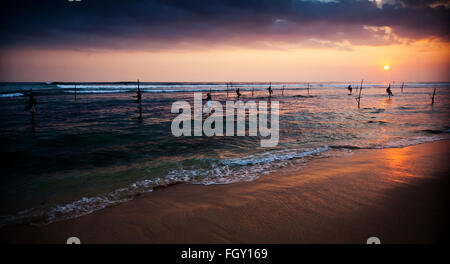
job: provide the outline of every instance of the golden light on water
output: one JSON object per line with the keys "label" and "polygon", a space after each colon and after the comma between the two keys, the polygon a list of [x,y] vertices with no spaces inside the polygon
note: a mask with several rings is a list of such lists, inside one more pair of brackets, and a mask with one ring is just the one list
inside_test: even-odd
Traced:
{"label": "golden light on water", "polygon": [[385,65],[384,67],[384,71],[385,69],[386,71],[390,69],[390,66],[389,65]]}

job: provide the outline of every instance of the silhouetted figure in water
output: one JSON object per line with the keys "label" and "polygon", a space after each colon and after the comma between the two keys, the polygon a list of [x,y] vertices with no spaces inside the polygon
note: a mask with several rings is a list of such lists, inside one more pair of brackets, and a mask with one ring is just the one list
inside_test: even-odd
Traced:
{"label": "silhouetted figure in water", "polygon": [[36,97],[35,99],[32,89],[32,87],[30,90],[28,103],[26,107],[26,109],[30,110],[31,115],[31,119],[32,129],[34,130],[35,123],[34,114],[36,110],[35,108],[37,103]]}
{"label": "silhouetted figure in water", "polygon": [[387,93],[390,99],[391,96],[394,96],[391,90],[391,85],[389,84],[388,88],[386,90]]}
{"label": "silhouetted figure in water", "polygon": [[136,92],[136,98],[137,98],[134,102],[139,104],[139,119],[142,119],[142,93],[139,86],[139,79],[137,85],[138,86]]}
{"label": "silhouetted figure in water", "polygon": [[273,93],[273,91],[271,87],[271,83],[267,89],[269,93],[269,96],[270,98]]}
{"label": "silhouetted figure in water", "polygon": [[136,92],[136,96],[137,100],[135,102],[140,104],[142,100],[142,93],[139,87],[138,87]]}
{"label": "silhouetted figure in water", "polygon": [[237,99],[240,99],[241,93],[240,94],[240,90],[238,87],[236,91],[237,97]]}
{"label": "silhouetted figure in water", "polygon": [[30,89],[28,105],[26,107],[32,114],[33,120],[34,118],[35,108],[37,101],[34,96],[32,89]]}
{"label": "silhouetted figure in water", "polygon": [[352,91],[353,89],[350,84],[348,87],[349,94],[352,94]]}

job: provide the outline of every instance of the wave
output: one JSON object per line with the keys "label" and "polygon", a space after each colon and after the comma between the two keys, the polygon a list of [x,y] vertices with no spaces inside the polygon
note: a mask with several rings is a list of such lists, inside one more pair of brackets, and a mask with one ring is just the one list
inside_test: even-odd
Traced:
{"label": "wave", "polygon": [[399,139],[384,143],[378,144],[370,144],[372,143],[364,144],[359,143],[351,144],[344,144],[330,145],[329,148],[332,149],[344,150],[346,149],[350,150],[367,149],[377,149],[396,148],[400,148],[418,145],[423,143],[427,143],[446,139],[450,139],[450,134],[449,136],[450,131],[448,130],[440,130],[440,132],[431,133],[435,135],[423,136],[419,136]]}
{"label": "wave", "polygon": [[319,155],[324,152],[328,151],[328,146],[318,148],[275,151],[271,151],[267,152],[234,159],[208,159],[198,160],[197,164],[207,164],[207,166],[189,166],[185,169],[179,164],[178,168],[170,170],[164,178],[145,179],[134,183],[124,188],[118,189],[105,194],[93,197],[83,197],[76,201],[62,205],[57,205],[51,208],[32,208],[21,211],[11,215],[0,216],[0,227],[13,223],[28,223],[39,226],[46,225],[55,222],[79,217],[105,208],[109,206],[129,201],[141,194],[151,192],[155,189],[166,186],[178,183],[185,183],[209,185],[214,184],[228,184],[245,181],[246,182],[255,180],[262,174],[266,174],[286,166],[286,161]]}
{"label": "wave", "polygon": [[305,150],[287,150],[273,151],[265,152],[260,154],[250,155],[243,158],[230,159],[222,161],[222,163],[227,164],[241,165],[242,166],[258,164],[266,163],[270,163],[276,161],[288,160],[318,154],[329,150],[328,146],[321,147]]}
{"label": "wave", "polygon": [[[76,93],[79,94],[84,94],[101,93],[120,93],[131,92],[131,90],[110,90],[104,89],[106,90],[77,90]],[[63,92],[70,93],[75,93],[75,91],[73,90],[68,90]]]}
{"label": "wave", "polygon": [[382,124],[380,125],[388,124],[389,122],[381,120],[376,121],[370,120],[371,121],[367,121],[367,123],[374,124]]}
{"label": "wave", "polygon": [[349,144],[339,145],[331,145],[330,148],[333,149],[340,149],[338,150],[345,149],[351,150],[362,149],[377,149],[396,148],[400,148],[417,145],[419,144],[432,142],[446,139],[450,139],[449,132],[443,132],[441,133],[434,133],[437,135],[429,136],[419,136],[400,139],[380,144],[365,144],[355,143],[355,145]]}
{"label": "wave", "polygon": [[[199,92],[207,92],[211,91],[216,92],[226,92],[226,89],[212,89],[208,88],[202,89],[182,89],[184,90],[178,89],[149,89],[143,88],[140,90],[144,93],[176,93]],[[76,93],[81,94],[86,93],[84,94],[103,93],[119,93],[136,92],[135,88],[132,88],[128,89],[107,89],[85,90],[77,90]],[[264,91],[267,89],[265,88],[260,88],[256,89],[253,90],[257,91]],[[70,93],[75,93],[75,90],[66,90],[63,92]],[[240,89],[245,91],[246,90],[250,91],[250,89]],[[235,91],[230,89],[229,92],[233,92]]]}
{"label": "wave", "polygon": [[24,94],[22,93],[9,93],[7,94],[0,94],[0,97],[13,97],[24,96]]}
{"label": "wave", "polygon": [[229,184],[239,182],[246,182],[255,180],[262,174],[267,174],[289,165],[291,160],[298,162],[303,162],[302,158],[310,158],[315,156],[319,156],[323,153],[329,150],[328,146],[308,149],[295,149],[271,151],[247,156],[240,158],[217,160],[210,162],[211,168],[181,168],[169,171],[168,178],[174,180],[180,178],[191,183],[196,184],[210,185],[215,184]]}
{"label": "wave", "polygon": [[331,146],[330,147],[330,148],[335,149],[348,149],[350,150],[355,149],[353,150],[360,149],[364,149],[364,147],[355,146],[351,145],[333,145]]}
{"label": "wave", "polygon": [[[140,87],[144,92],[155,93],[186,92],[206,92],[210,90],[218,92],[233,91],[238,88],[244,91],[265,91],[270,83],[248,83],[242,82],[240,83],[233,83],[230,87],[225,83],[140,83]],[[137,87],[137,83],[129,82],[124,82],[120,83],[78,83],[76,87],[78,89],[77,93],[84,94],[107,93],[122,93],[135,91]],[[74,93],[74,83],[52,83],[48,84],[36,83],[28,83],[24,84],[18,83],[11,84],[0,84],[0,86],[7,88],[9,92],[16,93],[29,90],[31,88],[38,91],[45,90],[54,90],[62,92]],[[311,89],[320,90],[334,89],[339,90],[345,90],[350,83],[355,88],[359,87],[360,81],[356,82],[313,82],[308,84]],[[274,90],[284,89],[293,91],[297,90],[299,91],[307,89],[308,83],[285,83],[278,82],[270,84]],[[444,86],[448,86],[450,83],[405,83],[406,88],[418,88]],[[375,89],[384,88],[388,85],[386,83],[370,83],[364,84],[364,89]],[[402,86],[397,83],[395,85],[391,85],[394,89]],[[411,89],[407,91],[409,94],[414,93]],[[0,95],[0,97],[12,97],[14,95],[7,96]]]}
{"label": "wave", "polygon": [[396,107],[395,109],[404,110],[410,110],[417,109],[415,107],[403,106],[398,106],[400,107]]}
{"label": "wave", "polygon": [[156,189],[179,183],[184,183],[208,185],[217,184],[230,184],[238,182],[249,182],[257,179],[262,175],[270,173],[291,165],[298,168],[305,164],[312,158],[326,157],[333,154],[328,154],[331,149],[347,151],[366,149],[400,148],[449,138],[447,133],[430,136],[423,136],[401,139],[379,145],[358,146],[349,144],[343,145],[322,146],[317,148],[301,149],[274,150],[233,159],[202,159],[195,162],[187,162],[184,168],[179,162],[177,168],[171,169],[164,178],[145,179],[108,193],[92,197],[85,197],[73,202],[48,208],[32,208],[20,211],[12,215],[6,215],[0,216],[0,227],[14,223],[30,224],[40,226],[59,221],[80,217],[105,208],[109,206],[129,201],[141,194],[151,192]]}
{"label": "wave", "polygon": [[446,139],[450,139],[449,138],[448,134],[440,134],[442,135],[428,136],[420,136],[409,138],[405,138],[383,144],[384,145],[382,145],[372,147],[376,149],[395,148],[400,148],[410,146],[437,141]]}
{"label": "wave", "polygon": [[379,108],[381,109],[374,109],[376,110],[369,112],[372,113],[381,113],[385,112],[385,109]]}
{"label": "wave", "polygon": [[[158,85],[140,84],[138,88],[145,89],[160,89],[164,88],[169,90],[173,88],[183,88],[183,91],[187,90],[196,89],[216,89],[221,90],[232,89],[245,87],[250,88],[267,88],[269,84],[235,84],[231,86],[227,86],[226,84],[176,84]],[[83,89],[135,89],[138,87],[137,84],[77,84],[76,88]],[[284,85],[286,88],[299,87],[303,87],[303,85],[293,84],[272,84],[272,88],[277,87],[282,88]],[[59,84],[55,87],[63,89],[74,89],[74,84]]]}
{"label": "wave", "polygon": [[[228,87],[226,83],[210,83],[206,84],[202,83],[178,84],[173,83],[171,84],[156,84],[140,83],[139,87],[142,89],[163,89],[182,88],[183,90],[198,89],[209,89],[209,88],[222,90],[238,88],[259,88],[266,89],[270,84],[272,88],[280,89],[284,88],[288,89],[299,88],[303,89],[308,87],[308,83],[271,83],[273,84],[265,83],[234,83]],[[110,83],[94,83],[92,84],[77,84],[76,88],[85,89],[135,89],[138,87],[137,83],[116,84]],[[337,88],[346,89],[349,84],[352,84],[355,90],[359,88],[359,83],[356,85],[351,83],[309,83],[309,88]],[[380,83],[368,83],[363,86],[364,89],[373,88],[386,88],[388,84]],[[415,84],[411,83],[410,85],[405,84],[405,87],[409,86],[409,88],[417,87],[438,85],[447,86],[449,83],[437,84]],[[75,84],[56,84],[55,87],[62,89],[73,89]],[[391,87],[396,88],[401,87],[401,84],[391,85]]]}
{"label": "wave", "polygon": [[428,129],[423,130],[419,131],[421,132],[433,134],[441,134],[450,133],[450,129],[438,130]]}
{"label": "wave", "polygon": [[55,222],[70,219],[86,215],[105,208],[108,206],[132,200],[136,195],[152,191],[153,189],[154,181],[148,180],[144,180],[132,184],[125,188],[118,189],[112,192],[96,197],[84,197],[74,202],[63,205],[57,205],[48,210],[45,208],[31,208],[23,210],[12,215],[6,215],[0,216],[0,227],[13,223],[25,224],[26,223],[38,226],[46,225]]}

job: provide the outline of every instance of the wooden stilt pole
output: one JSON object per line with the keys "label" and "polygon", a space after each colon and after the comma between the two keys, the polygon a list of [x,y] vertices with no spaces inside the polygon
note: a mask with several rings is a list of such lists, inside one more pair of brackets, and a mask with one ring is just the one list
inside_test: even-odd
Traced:
{"label": "wooden stilt pole", "polygon": [[432,99],[431,105],[434,105],[435,96],[436,92],[436,88],[434,88],[432,96],[431,100]]}
{"label": "wooden stilt pole", "polygon": [[359,93],[358,97],[354,99],[356,100],[358,105],[358,109],[360,109],[361,92],[362,91],[363,79],[362,80],[360,86]]}
{"label": "wooden stilt pole", "polygon": [[138,78],[137,83],[137,85],[140,96],[140,98],[138,98],[139,102],[139,119],[142,119],[142,104],[141,100],[142,98],[142,94],[140,90],[140,82]]}

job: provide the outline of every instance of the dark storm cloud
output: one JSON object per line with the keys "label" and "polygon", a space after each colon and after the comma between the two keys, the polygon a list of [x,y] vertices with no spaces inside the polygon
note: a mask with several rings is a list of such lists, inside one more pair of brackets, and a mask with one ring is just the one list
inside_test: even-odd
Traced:
{"label": "dark storm cloud", "polygon": [[243,45],[247,43],[281,42],[296,43],[313,39],[336,42],[348,40],[352,43],[377,45],[396,40],[387,38],[379,31],[370,30],[366,27],[390,26],[396,35],[413,39],[433,36],[448,40],[449,34],[447,23],[449,12],[447,1],[439,0],[391,0],[380,9],[375,2],[363,0],[308,1],[290,0],[165,0],[154,1],[84,0],[80,2],[70,2],[66,0],[40,1],[6,0],[1,3],[1,26],[0,41],[3,46],[86,48],[162,48],[173,45],[205,45],[221,43]]}

